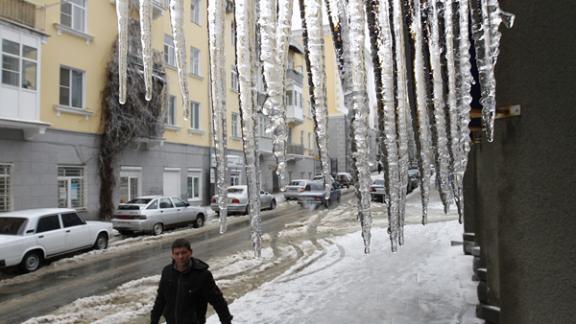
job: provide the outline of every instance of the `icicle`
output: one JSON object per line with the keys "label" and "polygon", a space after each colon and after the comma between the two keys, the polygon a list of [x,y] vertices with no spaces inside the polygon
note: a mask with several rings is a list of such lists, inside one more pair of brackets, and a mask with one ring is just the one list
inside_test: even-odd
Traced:
{"label": "icicle", "polygon": [[482,113],[482,120],[486,136],[488,142],[492,142],[494,134],[494,121],[496,110],[496,81],[494,75],[494,70],[499,52],[499,46],[501,35],[498,29],[503,17],[505,18],[506,26],[511,27],[515,16],[509,13],[504,13],[500,10],[498,0],[470,0],[471,5],[472,27],[473,35],[476,51],[476,59],[480,77]]}
{"label": "icicle", "polygon": [[182,97],[184,117],[188,119],[190,110],[189,103],[188,78],[186,55],[186,49],[184,32],[183,28],[184,24],[183,18],[184,10],[183,0],[170,0],[170,13],[173,37],[176,56],[176,65],[178,70],[179,82]]}
{"label": "icicle", "polygon": [[227,114],[226,105],[226,84],[225,59],[224,44],[225,0],[211,0],[208,4],[209,38],[210,54],[211,103],[215,160],[216,160],[216,185],[218,201],[220,221],[220,233],[224,233],[227,228],[227,179],[226,175],[227,161],[226,153],[227,135],[227,125],[226,118]]}
{"label": "icicle", "polygon": [[358,218],[361,224],[366,254],[370,251],[372,217],[370,209],[371,197],[369,191],[371,180],[369,160],[369,145],[368,141],[369,117],[368,97],[366,85],[366,71],[364,58],[365,34],[366,17],[363,2],[359,0],[350,0],[348,3],[349,22],[350,32],[349,36],[350,44],[350,69],[352,84],[352,93],[351,98],[354,117],[352,120],[352,130],[354,137],[354,141],[352,155],[357,172],[358,179],[357,190],[356,194],[358,199]]}
{"label": "icicle", "polygon": [[448,77],[448,94],[447,98],[448,110],[448,149],[450,157],[450,169],[449,174],[450,184],[457,206],[460,205],[461,198],[460,193],[457,189],[460,179],[458,179],[458,170],[460,170],[461,155],[460,144],[460,115],[457,103],[456,68],[455,59],[453,19],[453,0],[445,0],[444,5],[444,30],[446,45],[446,53],[445,53]]}
{"label": "icicle", "polygon": [[316,142],[318,146],[326,193],[326,197],[329,197],[332,185],[332,178],[330,174],[330,166],[327,148],[327,109],[326,96],[324,56],[324,44],[322,24],[322,4],[320,0],[311,0],[306,2],[305,13],[308,35],[307,48],[307,52],[310,62],[310,70],[309,75],[311,75],[313,85],[312,92],[314,99],[314,105],[312,108],[315,126]]}
{"label": "icicle", "polygon": [[[286,81],[286,63],[288,56],[288,51],[291,29],[291,23],[293,3],[291,0],[280,0],[276,9],[276,1],[271,1],[265,0],[261,2],[260,28],[261,36],[261,58],[264,64],[264,77],[266,81],[268,98],[264,106],[263,113],[271,118],[271,126],[267,129],[267,133],[273,134],[273,152],[277,162],[277,168],[276,172],[279,177],[279,184],[282,191],[286,183],[286,150],[287,136],[285,91]],[[279,12],[276,18],[277,8]]]}
{"label": "icicle", "polygon": [[398,156],[399,182],[390,184],[398,191],[399,199],[398,226],[398,241],[401,246],[403,243],[403,232],[406,192],[408,177],[408,128],[409,126],[407,117],[408,109],[407,84],[406,76],[407,72],[406,67],[405,43],[403,25],[403,18],[401,0],[393,0],[393,27],[394,31],[396,63],[397,76],[396,81],[397,96],[396,117],[398,137],[397,139],[398,147]]}
{"label": "icicle", "polygon": [[459,221],[462,222],[463,216],[463,179],[467,164],[468,156],[470,149],[470,132],[469,128],[470,118],[470,106],[472,99],[470,92],[473,79],[471,72],[470,56],[469,52],[470,48],[469,33],[469,11],[468,0],[459,0],[459,10],[458,19],[459,25],[458,54],[459,74],[457,77],[458,99],[459,107],[459,141],[461,154],[455,176],[456,180],[453,190],[459,215]]}
{"label": "icicle", "polygon": [[119,102],[122,106],[126,101],[127,57],[128,47],[128,34],[129,12],[129,4],[128,0],[117,0],[116,5],[116,9],[118,25],[118,60],[119,82]]}
{"label": "icicle", "polygon": [[384,170],[386,196],[385,199],[387,207],[389,227],[388,231],[390,235],[391,247],[392,252],[396,252],[398,248],[398,224],[399,202],[398,182],[399,180],[398,157],[397,132],[396,127],[394,71],[394,49],[391,22],[391,15],[390,6],[388,1],[382,1],[379,15],[377,17],[381,32],[381,45],[378,50],[378,55],[382,71],[381,77],[382,81],[383,105],[384,105],[381,122],[382,139],[381,146],[385,159],[383,162]]}
{"label": "icicle", "polygon": [[261,224],[259,186],[257,172],[256,140],[255,136],[256,130],[255,126],[256,117],[253,94],[253,68],[252,64],[254,59],[255,51],[254,45],[255,33],[253,29],[255,25],[254,14],[253,1],[247,0],[235,0],[235,7],[236,31],[236,50],[238,71],[239,77],[241,114],[244,149],[248,187],[251,231],[251,238],[254,250],[255,256],[260,257],[262,236]]}
{"label": "icicle", "polygon": [[438,16],[438,12],[435,0],[431,0],[428,14],[429,18],[430,39],[429,40],[430,62],[433,82],[433,112],[434,126],[432,129],[434,134],[433,138],[436,149],[435,155],[436,177],[436,181],[445,212],[448,212],[450,204],[450,192],[448,176],[449,170],[449,160],[448,143],[446,125],[446,114],[445,112],[446,106],[444,98],[444,86],[442,77],[440,35]]}
{"label": "icicle", "polygon": [[426,78],[427,78],[424,61],[424,47],[422,23],[422,9],[420,0],[414,0],[414,11],[411,29],[414,42],[414,72],[416,99],[416,113],[417,127],[415,127],[418,135],[417,142],[419,157],[420,184],[422,205],[422,223],[424,226],[427,222],[427,211],[429,199],[430,181],[431,176],[430,159],[432,150],[431,145],[428,100],[428,94]]}
{"label": "icicle", "polygon": [[145,97],[146,101],[150,101],[152,97],[152,89],[153,85],[152,81],[153,59],[151,37],[152,6],[151,0],[140,0],[140,19],[141,35],[142,53],[144,73],[145,88],[146,90]]}

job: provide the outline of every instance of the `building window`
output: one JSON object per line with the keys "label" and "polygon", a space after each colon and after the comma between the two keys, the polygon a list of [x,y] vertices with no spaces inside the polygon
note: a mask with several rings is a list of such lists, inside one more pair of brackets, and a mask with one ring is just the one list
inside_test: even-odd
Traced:
{"label": "building window", "polygon": [[19,44],[19,43],[4,39],[2,42],[2,83],[5,84],[32,90],[37,90],[37,68],[38,52],[36,48]]}
{"label": "building window", "polygon": [[0,165],[0,212],[11,211],[11,182],[10,165]]}
{"label": "building window", "polygon": [[59,101],[60,105],[79,108],[83,108],[84,76],[85,73],[82,71],[66,67],[60,67],[60,97]]}
{"label": "building window", "polygon": [[190,122],[190,127],[195,130],[200,130],[200,103],[192,101],[191,103]]}
{"label": "building window", "polygon": [[199,0],[192,0],[191,3],[191,21],[196,24],[200,25],[201,23],[201,1]]}
{"label": "building window", "polygon": [[231,120],[232,126],[232,137],[238,138],[239,137],[239,114],[237,113],[232,113],[232,122]]}
{"label": "building window", "polygon": [[229,185],[231,186],[240,185],[240,176],[237,174],[233,174],[235,175],[230,175],[230,181]]}
{"label": "building window", "polygon": [[176,97],[169,94],[168,98],[167,109],[165,115],[165,124],[170,125],[175,125],[176,105]]}
{"label": "building window", "polygon": [[200,50],[196,48],[192,47],[191,50],[191,73],[196,76],[200,77],[201,76],[201,72],[200,65],[201,67],[200,58]]}
{"label": "building window", "polygon": [[164,60],[165,64],[174,67],[176,66],[175,55],[175,51],[174,40],[172,37],[168,36],[165,35],[164,40]]}
{"label": "building window", "polygon": [[120,186],[119,190],[120,196],[120,203],[125,203],[139,196],[140,196],[141,180],[141,168],[137,167],[122,167],[120,173]]}
{"label": "building window", "polygon": [[289,106],[293,105],[293,99],[292,95],[293,91],[289,90],[287,91],[286,92],[286,105]]}
{"label": "building window", "polygon": [[234,65],[232,66],[231,75],[231,89],[234,91],[238,92],[239,90],[239,82],[237,69],[236,65]]}
{"label": "building window", "polygon": [[85,190],[84,167],[58,167],[58,207],[63,208],[74,208],[78,209],[86,207]]}
{"label": "building window", "polygon": [[288,132],[287,139],[288,144],[292,144],[292,128],[288,128]]}
{"label": "building window", "polygon": [[86,20],[86,0],[61,0],[61,9],[60,20],[61,24],[70,28],[81,32],[85,32]]}
{"label": "building window", "polygon": [[201,198],[201,175],[202,175],[200,171],[196,171],[192,172],[189,172],[187,178],[187,198],[190,200],[200,200]]}
{"label": "building window", "polygon": [[231,42],[234,48],[236,44],[236,27],[234,19],[231,23],[231,35],[230,33],[231,38]]}

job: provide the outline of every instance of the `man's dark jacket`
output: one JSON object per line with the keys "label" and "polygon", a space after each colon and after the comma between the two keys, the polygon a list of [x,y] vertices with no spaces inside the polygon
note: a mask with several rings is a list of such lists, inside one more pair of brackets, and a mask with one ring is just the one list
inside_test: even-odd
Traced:
{"label": "man's dark jacket", "polygon": [[157,324],[162,314],[169,324],[205,324],[206,318],[207,302],[213,306],[219,317],[221,322],[225,324],[231,323],[232,317],[229,311],[227,304],[215,282],[207,264],[200,260],[192,258],[188,268],[186,272],[178,272],[173,264],[167,266],[163,269],[155,302],[151,314],[151,324]]}

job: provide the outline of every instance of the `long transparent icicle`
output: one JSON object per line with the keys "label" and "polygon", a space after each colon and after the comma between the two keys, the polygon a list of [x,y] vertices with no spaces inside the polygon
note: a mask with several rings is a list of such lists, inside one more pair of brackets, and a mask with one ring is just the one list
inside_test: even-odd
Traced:
{"label": "long transparent icicle", "polygon": [[397,139],[398,147],[398,155],[399,181],[397,185],[399,197],[398,230],[398,242],[401,246],[404,242],[403,232],[404,222],[406,192],[408,177],[408,140],[409,132],[408,127],[412,127],[407,118],[408,111],[407,72],[406,66],[405,43],[403,24],[402,4],[401,0],[393,0],[393,30],[395,42],[396,68],[397,73],[396,82],[397,96],[396,117],[398,137]]}
{"label": "long transparent icicle", "polygon": [[457,95],[456,76],[457,72],[454,43],[453,12],[453,0],[444,0],[444,34],[446,46],[446,50],[445,54],[446,60],[448,79],[448,93],[447,97],[448,115],[447,121],[448,123],[448,149],[450,157],[450,169],[449,173],[450,185],[457,206],[460,206],[461,197],[459,195],[460,193],[455,189],[459,180],[457,174],[460,167],[461,158],[459,125],[459,108],[457,104]]}
{"label": "long transparent icicle", "polygon": [[458,51],[459,75],[457,79],[458,83],[459,96],[458,101],[460,105],[459,109],[460,113],[459,118],[460,144],[461,158],[460,156],[459,168],[456,172],[456,180],[455,197],[460,197],[456,202],[459,214],[459,221],[462,222],[463,218],[463,183],[464,175],[467,165],[471,142],[469,129],[471,104],[472,99],[471,92],[471,86],[474,81],[471,72],[470,56],[469,23],[469,9],[468,0],[459,0],[459,26]]}
{"label": "long transparent icicle", "polygon": [[450,205],[450,191],[448,175],[449,173],[449,159],[448,144],[446,124],[446,106],[444,98],[444,86],[442,77],[440,36],[437,5],[435,0],[431,0],[428,13],[430,33],[429,45],[430,57],[430,65],[432,70],[433,98],[433,108],[434,124],[433,131],[435,134],[434,138],[436,150],[435,155],[436,177],[436,181],[445,212],[448,212]]}
{"label": "long transparent icicle", "polygon": [[123,105],[126,101],[127,64],[128,40],[129,7],[129,0],[117,0],[116,4],[116,8],[118,28],[118,68],[119,74],[119,103]]}
{"label": "long transparent icicle", "polygon": [[173,35],[176,58],[176,64],[179,78],[179,82],[182,98],[184,117],[188,119],[190,110],[189,103],[188,78],[188,74],[186,56],[186,48],[184,32],[183,28],[184,24],[183,18],[184,10],[183,0],[170,0],[169,9],[170,7],[170,14],[172,31]]}
{"label": "long transparent icicle", "polygon": [[384,132],[381,146],[385,154],[384,169],[386,199],[389,226],[388,230],[390,237],[392,251],[396,252],[398,248],[398,224],[399,202],[399,194],[398,183],[399,179],[398,156],[397,134],[396,125],[394,71],[394,57],[393,34],[391,20],[389,0],[381,1],[380,13],[377,18],[380,26],[382,44],[379,48],[378,53],[380,64],[382,67],[382,87],[384,105],[382,127]]}
{"label": "long transparent icicle", "polygon": [[153,56],[151,36],[152,7],[152,0],[139,0],[140,10],[139,9],[140,18],[141,38],[142,50],[143,68],[144,72],[145,90],[145,97],[146,101],[150,101],[152,97],[153,84],[152,80],[153,66]]}
{"label": "long transparent icicle", "polygon": [[427,81],[428,76],[425,74],[424,53],[424,47],[422,23],[422,13],[421,0],[413,0],[413,16],[411,30],[414,41],[414,73],[416,97],[416,116],[418,127],[417,131],[418,137],[416,140],[418,145],[419,161],[420,181],[422,208],[422,223],[424,226],[427,222],[427,213],[429,198],[431,173],[430,158],[432,152],[429,116]]}
{"label": "long transparent icicle", "polygon": [[369,190],[372,181],[371,180],[369,158],[369,136],[368,132],[369,126],[369,114],[366,71],[364,50],[365,44],[365,34],[366,16],[363,1],[359,0],[350,0],[348,3],[348,11],[350,19],[350,33],[349,37],[350,41],[350,58],[351,64],[350,68],[352,84],[352,106],[354,117],[352,121],[352,129],[354,138],[354,142],[352,154],[353,160],[356,167],[358,178],[358,183],[356,193],[358,200],[358,218],[361,224],[366,253],[370,252],[372,217],[370,208],[371,198]]}
{"label": "long transparent icicle", "polygon": [[235,0],[235,7],[236,31],[236,50],[239,79],[240,93],[240,101],[244,149],[248,187],[251,231],[251,239],[256,258],[261,256],[261,249],[262,233],[261,224],[259,186],[257,170],[256,143],[255,132],[256,134],[256,114],[254,105],[253,90],[253,64],[255,52],[254,43],[255,33],[253,29],[255,25],[253,1],[249,0]]}
{"label": "long transparent icicle", "polygon": [[224,46],[225,0],[210,0],[208,4],[209,39],[211,95],[211,103],[213,130],[213,136],[216,165],[216,184],[217,202],[219,209],[220,233],[224,233],[227,229],[227,179],[226,175],[227,161],[226,153],[227,139],[227,131],[226,86],[225,57]]}
{"label": "long transparent icicle", "polygon": [[313,86],[314,108],[313,106],[316,141],[319,151],[322,171],[325,187],[326,197],[329,197],[332,185],[332,178],[330,174],[330,167],[327,149],[327,115],[326,88],[325,82],[326,78],[324,60],[324,43],[322,23],[322,4],[321,0],[310,0],[305,2],[305,16],[308,33],[307,51],[309,56],[311,73]]}

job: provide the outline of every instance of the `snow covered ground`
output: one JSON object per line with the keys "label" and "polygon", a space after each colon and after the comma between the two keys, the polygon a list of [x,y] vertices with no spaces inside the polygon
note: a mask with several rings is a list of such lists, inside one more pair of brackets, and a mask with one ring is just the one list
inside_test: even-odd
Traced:
{"label": "snow covered ground", "polygon": [[[345,202],[332,209],[320,209],[303,221],[289,224],[277,235],[264,234],[262,258],[254,259],[252,251],[245,251],[229,256],[207,260],[216,279],[227,299],[232,301],[230,307],[236,323],[257,324],[264,323],[346,323],[461,323],[472,324],[481,323],[474,317],[475,285],[472,281],[471,257],[463,255],[461,245],[451,246],[451,240],[461,241],[463,227],[457,223],[455,214],[444,215],[436,193],[432,197],[429,213],[431,223],[425,226],[419,225],[420,215],[419,190],[409,194],[406,208],[407,218],[405,230],[406,244],[400,248],[398,253],[391,253],[382,204],[373,203],[375,215],[371,254],[365,256],[353,201]],[[149,323],[148,315],[154,299],[159,275],[129,282],[104,295],[82,298],[47,315],[28,320],[26,324],[39,323]],[[125,249],[134,244],[147,244],[149,239],[138,239],[131,242],[118,242],[115,249]],[[208,324],[218,323],[217,316],[208,318]],[[164,238],[171,240],[177,233]],[[298,207],[293,203],[285,203],[291,207]]]}

